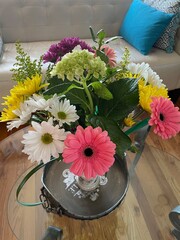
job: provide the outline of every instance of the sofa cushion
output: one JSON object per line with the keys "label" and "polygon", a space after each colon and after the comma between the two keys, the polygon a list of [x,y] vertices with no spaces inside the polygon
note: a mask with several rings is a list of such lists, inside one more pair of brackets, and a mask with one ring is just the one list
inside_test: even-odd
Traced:
{"label": "sofa cushion", "polygon": [[0,36],[0,62],[1,64],[1,60],[3,55],[3,41],[1,35]]}
{"label": "sofa cushion", "polygon": [[4,43],[12,43],[17,41],[22,42],[27,42],[59,40],[66,37],[71,37],[90,38],[91,36],[88,26],[92,26],[95,32],[96,32],[103,28],[108,36],[111,37],[118,34],[120,22],[122,21],[124,14],[127,10],[132,0],[59,0],[0,0],[0,26],[2,30]]}
{"label": "sofa cushion", "polygon": [[167,53],[172,53],[174,49],[175,41],[175,35],[180,24],[180,1],[178,0],[165,0],[167,1],[161,0],[144,0],[144,4],[145,3],[161,11],[168,13],[174,13],[175,15],[165,30],[162,36],[155,42],[154,46],[164,50],[166,50]]}
{"label": "sofa cushion", "polygon": [[174,15],[175,14],[170,14],[162,12],[146,4],[139,0],[134,0],[130,6],[130,7],[127,12],[120,29],[120,35],[128,42],[143,54],[146,55],[149,53],[153,45],[156,41],[162,34],[167,26],[170,22]]}

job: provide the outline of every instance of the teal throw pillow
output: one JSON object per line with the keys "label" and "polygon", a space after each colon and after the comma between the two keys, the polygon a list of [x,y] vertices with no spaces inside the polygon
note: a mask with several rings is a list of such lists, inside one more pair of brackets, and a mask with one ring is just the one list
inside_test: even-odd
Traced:
{"label": "teal throw pillow", "polygon": [[170,22],[166,29],[161,36],[155,43],[154,46],[161,49],[165,50],[167,53],[171,53],[174,51],[175,41],[175,37],[177,30],[180,25],[180,0],[165,0],[167,1],[161,0],[143,0],[144,3],[149,5],[163,12],[167,13],[171,13],[175,14],[175,15]]}
{"label": "teal throw pillow", "polygon": [[134,0],[131,5],[126,14],[120,29],[120,35],[129,43],[133,46],[139,51],[143,54],[146,55],[149,53],[153,46],[153,45],[160,37],[163,33],[170,22],[174,15],[174,14],[165,13],[158,10],[146,4],[139,0]]}

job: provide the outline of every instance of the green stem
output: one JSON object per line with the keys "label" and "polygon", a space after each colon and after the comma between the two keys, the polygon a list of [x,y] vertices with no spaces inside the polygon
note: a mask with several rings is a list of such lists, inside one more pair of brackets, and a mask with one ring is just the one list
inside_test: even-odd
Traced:
{"label": "green stem", "polygon": [[94,111],[94,107],[92,98],[89,90],[86,83],[86,79],[84,79],[82,80],[83,86],[83,87],[88,98],[89,102],[89,108],[91,115]]}
{"label": "green stem", "polygon": [[140,122],[130,128],[126,131],[125,130],[125,134],[129,135],[135,131],[149,124],[148,123],[148,122],[150,118],[148,118],[150,117],[146,118]]}
{"label": "green stem", "polygon": [[83,85],[81,81],[74,79],[73,81],[79,84],[79,85]]}

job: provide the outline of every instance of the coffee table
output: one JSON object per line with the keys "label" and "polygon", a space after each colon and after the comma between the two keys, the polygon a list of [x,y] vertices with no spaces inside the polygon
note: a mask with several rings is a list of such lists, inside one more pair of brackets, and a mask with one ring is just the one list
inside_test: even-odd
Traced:
{"label": "coffee table", "polygon": [[[138,154],[129,153],[127,156],[127,161],[129,169],[130,182],[127,194],[123,202],[114,211],[107,215],[96,220],[79,220],[46,212],[41,206],[33,207],[25,207],[20,205],[16,202],[15,195],[18,185],[22,179],[30,169],[26,170],[13,185],[11,192],[10,192],[7,204],[7,218],[11,229],[18,240],[41,240],[49,226],[54,226],[63,229],[63,239],[82,240],[98,239],[99,240],[117,240],[121,239],[138,240],[170,240],[174,238],[171,232],[172,226],[168,216],[170,211],[179,204],[180,194],[179,188],[180,176],[177,165],[179,165],[180,161],[173,156],[154,147],[143,144],[146,135],[144,131],[139,133],[138,137],[135,139],[140,146],[140,150]],[[0,143],[0,156],[3,161],[10,161],[13,166],[13,161],[18,161],[22,164],[27,161],[27,156],[21,153],[22,147],[20,142],[24,133],[28,129],[23,129],[10,136]],[[21,199],[29,202],[39,201],[40,190],[42,186],[41,181],[42,171],[40,171],[27,182],[22,191],[21,195]]]}

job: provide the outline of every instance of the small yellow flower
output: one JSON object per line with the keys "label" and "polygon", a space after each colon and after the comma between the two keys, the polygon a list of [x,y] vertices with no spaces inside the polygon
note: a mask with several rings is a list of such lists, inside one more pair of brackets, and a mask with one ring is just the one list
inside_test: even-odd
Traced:
{"label": "small yellow flower", "polygon": [[133,112],[131,113],[124,119],[124,123],[127,127],[131,127],[132,126],[136,123],[133,118],[134,114]]}
{"label": "small yellow flower", "polygon": [[128,72],[120,72],[115,75],[115,79],[118,80],[126,78],[137,78],[141,75],[137,74],[131,74],[133,73],[126,71]]}
{"label": "small yellow flower", "polygon": [[136,123],[133,119],[132,117],[128,117],[124,119],[124,123],[127,127],[131,127],[132,126]]}
{"label": "small yellow flower", "polygon": [[145,111],[150,112],[151,112],[150,107],[150,105],[152,101],[152,97],[159,97],[161,96],[165,98],[168,98],[168,90],[164,87],[153,86],[149,84],[150,85],[145,85],[145,84],[144,80],[140,79],[138,83],[139,91],[139,103],[140,105]]}

